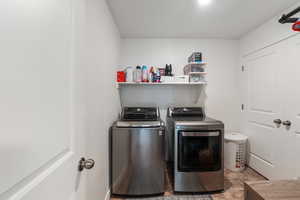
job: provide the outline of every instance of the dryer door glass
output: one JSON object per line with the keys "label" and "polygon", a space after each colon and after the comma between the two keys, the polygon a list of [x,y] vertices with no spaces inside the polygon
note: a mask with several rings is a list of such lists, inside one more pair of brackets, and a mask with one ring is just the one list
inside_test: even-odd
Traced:
{"label": "dryer door glass", "polygon": [[218,131],[194,131],[190,132],[184,131],[180,131],[178,135],[178,170],[183,172],[202,171],[217,171],[221,169],[222,153],[222,142],[221,133]]}

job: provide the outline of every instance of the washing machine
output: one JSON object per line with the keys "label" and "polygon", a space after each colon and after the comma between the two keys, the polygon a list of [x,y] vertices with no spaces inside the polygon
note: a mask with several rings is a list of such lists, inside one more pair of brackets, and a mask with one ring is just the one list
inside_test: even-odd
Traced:
{"label": "washing machine", "polygon": [[163,122],[160,118],[160,113],[158,108],[152,107],[123,107],[119,120],[116,121],[111,128],[110,137],[110,175],[111,193],[115,195],[137,196],[144,195],[164,194],[165,172],[164,149],[165,127]]}

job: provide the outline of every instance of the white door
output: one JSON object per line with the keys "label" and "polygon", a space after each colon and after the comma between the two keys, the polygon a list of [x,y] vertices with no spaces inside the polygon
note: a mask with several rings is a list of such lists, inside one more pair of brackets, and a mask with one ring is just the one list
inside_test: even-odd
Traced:
{"label": "white door", "polygon": [[84,125],[82,121],[85,110],[79,107],[80,101],[77,97],[79,90],[74,79],[74,74],[78,73],[72,54],[74,46],[72,40],[72,5],[70,0],[30,0],[26,1],[6,0],[0,0],[0,114],[0,199],[49,200],[84,199],[84,173],[79,173],[77,169],[79,159],[83,154],[84,139],[82,132]]}
{"label": "white door", "polygon": [[246,121],[244,122],[246,133],[249,137],[249,149],[250,153],[249,158],[249,165],[256,170],[268,178],[277,178],[276,167],[277,169],[277,146],[275,145],[278,139],[278,133],[279,129],[273,121],[276,119],[280,119],[280,115],[282,111],[281,102],[281,94],[277,91],[280,90],[280,85],[278,81],[280,77],[280,53],[279,48],[276,46],[265,49],[245,58],[244,61],[245,72],[247,75],[247,94],[244,113]]}
{"label": "white door", "polygon": [[300,161],[299,157],[300,153],[300,87],[300,64],[299,60],[300,48],[300,34],[286,41],[285,56],[285,65],[282,65],[284,72],[282,76],[283,80],[282,84],[284,85],[284,98],[283,103],[285,107],[285,111],[282,118],[283,124],[290,120],[291,126],[282,125],[281,129],[282,129],[281,133],[282,137],[284,137],[278,145],[281,150],[282,173],[284,173],[286,178],[300,178]]}

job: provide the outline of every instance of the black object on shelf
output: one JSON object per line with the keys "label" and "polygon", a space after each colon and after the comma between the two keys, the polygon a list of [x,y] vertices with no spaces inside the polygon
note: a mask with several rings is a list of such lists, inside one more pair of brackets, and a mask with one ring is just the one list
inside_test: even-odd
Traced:
{"label": "black object on shelf", "polygon": [[171,64],[167,64],[165,70],[165,76],[172,76],[172,65]]}
{"label": "black object on shelf", "polygon": [[287,14],[281,15],[283,16],[279,19],[279,23],[283,24],[288,23],[296,23],[299,19],[300,18],[295,18],[291,17],[293,16],[299,12],[300,12],[300,7],[297,8]]}

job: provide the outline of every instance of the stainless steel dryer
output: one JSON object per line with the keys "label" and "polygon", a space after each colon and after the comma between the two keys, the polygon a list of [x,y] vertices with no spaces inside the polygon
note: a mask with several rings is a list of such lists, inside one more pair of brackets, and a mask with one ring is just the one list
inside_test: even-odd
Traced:
{"label": "stainless steel dryer", "polygon": [[210,192],[224,190],[224,166],[223,161],[224,125],[221,121],[216,120],[206,117],[203,108],[199,107],[193,108],[168,108],[167,125],[167,135],[166,148],[167,152],[166,156],[167,160],[171,165],[174,171],[174,192]]}
{"label": "stainless steel dryer", "polygon": [[112,194],[119,195],[151,195],[164,193],[164,171],[165,167],[164,158],[164,136],[165,128],[163,123],[160,119],[159,110],[158,108],[124,107],[119,120],[114,123],[111,129],[110,140],[110,161],[111,177],[110,181]]}

